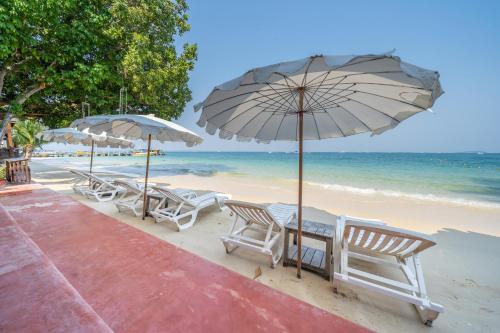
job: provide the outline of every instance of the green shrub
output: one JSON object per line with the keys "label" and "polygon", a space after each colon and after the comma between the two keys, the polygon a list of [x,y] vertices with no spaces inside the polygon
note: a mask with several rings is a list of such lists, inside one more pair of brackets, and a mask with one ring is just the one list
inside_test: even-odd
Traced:
{"label": "green shrub", "polygon": [[0,180],[2,180],[6,178],[6,166],[4,165],[0,165]]}

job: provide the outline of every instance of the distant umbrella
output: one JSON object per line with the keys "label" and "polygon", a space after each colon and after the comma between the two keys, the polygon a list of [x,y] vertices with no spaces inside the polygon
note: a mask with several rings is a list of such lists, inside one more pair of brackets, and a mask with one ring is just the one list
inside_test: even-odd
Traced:
{"label": "distant umbrella", "polygon": [[215,134],[218,129],[220,138],[229,139],[235,137],[239,141],[249,141],[254,139],[258,142],[267,143],[277,140],[299,141],[298,235],[298,255],[297,276],[301,273],[302,177],[303,141],[343,137],[366,132],[380,134],[419,112],[426,111],[442,93],[438,72],[424,69],[404,62],[398,57],[387,54],[377,55],[343,56],[314,56],[294,61],[275,64],[250,70],[241,76],[216,87],[203,102],[195,106],[195,111],[202,110],[198,125],[205,128],[209,134]]}
{"label": "distant umbrella", "polygon": [[[169,121],[149,115],[142,115],[124,114],[122,115],[103,115],[91,116],[76,120],[70,125],[80,130],[88,129],[89,133],[100,134],[104,133],[114,136],[132,140],[139,139],[148,141],[147,158],[145,181],[144,193],[146,193],[149,173],[149,167],[151,144],[152,139],[162,142],[183,142],[189,147],[199,144],[204,140],[196,134],[179,125]],[[145,218],[146,206],[146,196],[144,196],[143,215],[143,219]]]}
{"label": "distant umbrella", "polygon": [[87,131],[80,131],[74,128],[60,128],[56,129],[44,130],[40,136],[44,141],[68,144],[79,144],[87,146],[91,146],[91,153],[90,172],[92,172],[94,150],[94,146],[102,147],[121,148],[133,148],[133,143],[128,140],[111,137],[109,136],[92,134]]}

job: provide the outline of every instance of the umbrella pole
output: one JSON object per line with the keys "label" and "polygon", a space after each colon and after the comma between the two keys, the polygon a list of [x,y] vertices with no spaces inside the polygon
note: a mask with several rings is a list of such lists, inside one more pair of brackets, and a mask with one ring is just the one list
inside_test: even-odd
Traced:
{"label": "umbrella pole", "polygon": [[[300,108],[298,116],[299,124],[299,177],[298,200],[298,220],[297,243],[297,276],[300,280],[301,276],[302,250],[302,197],[303,175],[303,111],[303,105],[304,89],[303,87],[299,89],[299,108]],[[288,244],[285,245],[288,246]]]}
{"label": "umbrella pole", "polygon": [[142,220],[144,220],[146,215],[146,211],[147,207],[146,208],[147,200],[147,187],[149,172],[150,155],[151,141],[151,134],[149,134],[148,137],[147,159],[146,170],[145,181],[144,186],[143,205],[143,209]]}
{"label": "umbrella pole", "polygon": [[[91,157],[90,164],[89,173],[92,173],[93,162],[94,148],[94,140],[92,140],[91,143],[92,143],[91,146]],[[89,177],[89,188],[90,188],[92,184],[91,185],[91,181]]]}
{"label": "umbrella pole", "polygon": [[92,173],[93,162],[94,152],[94,140],[90,141],[92,142],[91,147],[91,153],[90,166],[89,173]]}

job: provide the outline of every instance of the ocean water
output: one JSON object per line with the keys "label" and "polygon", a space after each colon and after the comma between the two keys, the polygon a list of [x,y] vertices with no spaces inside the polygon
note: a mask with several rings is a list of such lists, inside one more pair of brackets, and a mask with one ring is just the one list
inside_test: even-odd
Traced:
{"label": "ocean water", "polygon": [[[419,200],[439,201],[462,205],[500,208],[500,154],[452,153],[310,153],[304,153],[304,180],[312,185],[328,189],[368,195],[379,194],[395,197],[407,197]],[[219,173],[247,175],[270,179],[297,179],[298,174],[297,165],[298,155],[293,153],[237,152],[171,152],[164,156],[156,156],[151,159],[151,176],[192,174],[209,177]],[[121,156],[123,157],[94,157],[95,170],[107,171],[137,175],[144,175],[145,157]],[[89,162],[88,158],[75,157],[71,158],[60,158],[42,159],[46,163],[66,166],[87,167]]]}

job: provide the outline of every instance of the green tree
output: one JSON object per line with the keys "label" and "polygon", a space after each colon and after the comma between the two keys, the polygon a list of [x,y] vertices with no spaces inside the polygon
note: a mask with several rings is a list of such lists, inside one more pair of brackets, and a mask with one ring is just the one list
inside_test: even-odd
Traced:
{"label": "green tree", "polygon": [[127,87],[129,112],[154,113],[167,119],[179,117],[192,95],[187,85],[189,71],[193,69],[196,58],[196,44],[185,44],[180,51],[176,49],[176,38],[189,30],[187,4],[182,0],[12,0],[0,3],[0,104],[12,106],[13,113],[19,116],[33,116],[42,118],[49,126],[64,126],[82,115],[81,102],[90,102],[92,114],[113,112],[118,106],[120,87]]}
{"label": "green tree", "polygon": [[31,158],[32,153],[34,149],[41,146],[45,142],[38,135],[47,128],[41,121],[35,120],[24,120],[16,122],[13,128],[13,136],[14,144],[19,147],[23,147],[24,157],[27,158]]}

